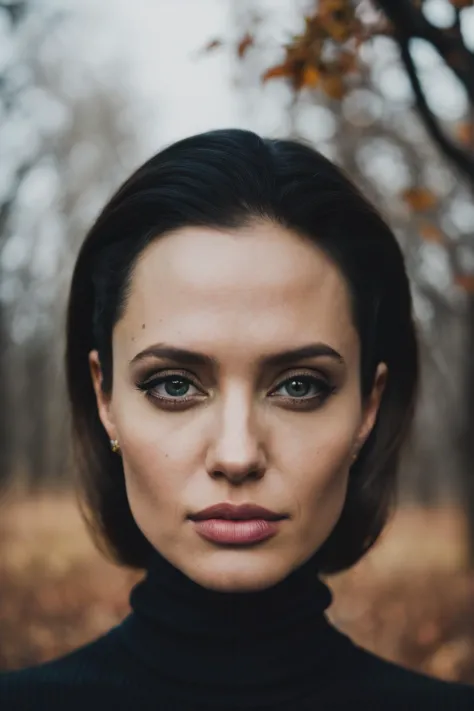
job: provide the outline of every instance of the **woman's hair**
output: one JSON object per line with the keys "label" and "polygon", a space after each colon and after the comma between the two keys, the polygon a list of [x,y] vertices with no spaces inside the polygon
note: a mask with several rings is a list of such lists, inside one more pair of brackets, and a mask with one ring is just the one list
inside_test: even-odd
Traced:
{"label": "woman's hair", "polygon": [[165,233],[188,226],[237,229],[256,221],[268,220],[311,240],[332,259],[346,279],[350,293],[353,318],[361,342],[361,393],[363,400],[370,394],[378,362],[386,362],[388,378],[375,426],[350,471],[347,495],[340,519],[315,558],[321,573],[339,572],[355,564],[376,541],[387,520],[393,500],[400,450],[413,415],[418,376],[418,355],[410,292],[401,249],[388,225],[344,174],[318,151],[292,140],[263,139],[251,131],[231,129],[211,131],[176,142],[151,158],[121,186],[102,211],[83,242],[74,270],[68,307],[66,367],[74,437],[79,463],[79,504],[97,547],[119,564],[146,569],[152,546],[135,523],[127,498],[121,457],[111,452],[108,436],[99,418],[88,361],[89,351],[98,349],[106,394],[112,390],[112,330],[124,311],[137,258],[150,243]]}

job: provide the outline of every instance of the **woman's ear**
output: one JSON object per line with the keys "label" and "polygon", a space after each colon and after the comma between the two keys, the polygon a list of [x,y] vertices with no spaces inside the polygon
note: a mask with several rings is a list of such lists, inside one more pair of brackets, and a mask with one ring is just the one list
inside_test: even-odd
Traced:
{"label": "woman's ear", "polygon": [[103,376],[97,349],[89,352],[89,366],[96,399],[99,417],[111,441],[117,439],[117,434],[112,415],[111,400],[111,396],[105,393],[102,388]]}
{"label": "woman's ear", "polygon": [[364,404],[361,427],[358,434],[354,449],[357,453],[361,449],[368,438],[375,424],[385,388],[388,374],[388,369],[385,363],[378,364],[371,393]]}

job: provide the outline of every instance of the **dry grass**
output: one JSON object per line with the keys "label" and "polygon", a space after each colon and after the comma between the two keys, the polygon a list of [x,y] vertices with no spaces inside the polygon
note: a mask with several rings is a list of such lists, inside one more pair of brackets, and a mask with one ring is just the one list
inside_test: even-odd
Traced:
{"label": "dry grass", "polygon": [[399,511],[375,548],[354,569],[328,580],[336,597],[330,613],[333,622],[360,644],[386,658],[437,677],[474,683],[474,573],[467,570],[466,526],[462,514],[454,507],[436,509],[405,508]]}
{"label": "dry grass", "polygon": [[90,640],[109,629],[129,612],[128,593],[133,582],[139,579],[137,573],[112,565],[97,553],[88,537],[74,500],[67,496],[45,496],[32,499],[11,501],[2,503],[0,525],[0,668],[18,668],[53,658]]}
{"label": "dry grass", "polygon": [[[474,575],[465,571],[464,522],[458,510],[450,508],[427,511],[407,508],[399,511],[377,547],[353,570],[328,580],[336,596],[329,616],[357,642],[387,658],[442,678],[474,682]],[[0,669],[18,668],[56,657],[100,635],[122,619],[129,612],[128,591],[141,574],[113,566],[99,555],[88,538],[74,499],[64,494],[25,499],[4,500],[0,508]]]}

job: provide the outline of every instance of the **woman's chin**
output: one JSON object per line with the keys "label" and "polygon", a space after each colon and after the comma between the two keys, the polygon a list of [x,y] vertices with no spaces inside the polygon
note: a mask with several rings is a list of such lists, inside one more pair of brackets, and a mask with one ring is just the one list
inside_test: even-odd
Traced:
{"label": "woman's chin", "polygon": [[288,575],[291,571],[291,566],[285,567],[280,555],[278,560],[274,560],[279,556],[268,556],[261,553],[240,550],[238,551],[218,551],[209,556],[197,557],[181,568],[184,573],[195,582],[205,588],[221,592],[236,593],[257,591],[273,586]]}

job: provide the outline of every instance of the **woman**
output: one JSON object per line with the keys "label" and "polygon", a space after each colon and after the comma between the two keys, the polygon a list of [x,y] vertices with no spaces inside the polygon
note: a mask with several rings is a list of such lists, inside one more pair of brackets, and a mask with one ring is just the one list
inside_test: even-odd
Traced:
{"label": "woman", "polygon": [[318,575],[348,569],[368,551],[382,531],[392,501],[399,453],[414,410],[418,359],[409,288],[401,251],[390,229],[342,173],[316,151],[292,141],[263,139],[245,130],[222,130],[192,137],[168,147],[136,171],[109,201],[84,242],[73,273],[67,324],[67,377],[87,520],[98,546],[120,564],[148,571],[130,593],[131,615],[105,635],[60,659],[0,676],[0,708],[7,710],[76,710],[88,708],[157,710],[330,709],[474,709],[474,688],[434,680],[385,661],[357,647],[324,617],[332,596]]}

